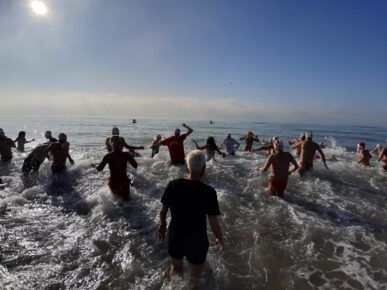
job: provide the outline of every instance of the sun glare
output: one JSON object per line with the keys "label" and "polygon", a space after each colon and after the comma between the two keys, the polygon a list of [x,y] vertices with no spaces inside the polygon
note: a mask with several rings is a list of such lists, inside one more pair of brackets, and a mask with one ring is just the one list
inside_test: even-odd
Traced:
{"label": "sun glare", "polygon": [[44,2],[40,1],[31,1],[31,4],[30,4],[32,11],[36,14],[41,16],[46,15],[48,10],[46,4]]}

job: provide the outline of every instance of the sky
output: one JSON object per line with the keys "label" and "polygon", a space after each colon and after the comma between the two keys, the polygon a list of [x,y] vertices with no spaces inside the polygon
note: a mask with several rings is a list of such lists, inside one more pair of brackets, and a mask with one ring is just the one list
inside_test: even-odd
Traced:
{"label": "sky", "polygon": [[42,0],[47,6],[47,15],[34,14],[29,0],[0,0],[0,114],[4,116],[13,115],[35,115],[50,116],[77,115],[126,116],[139,118],[224,119],[282,122],[342,124],[387,125],[387,0],[291,0],[218,1],[210,0],[113,0]]}

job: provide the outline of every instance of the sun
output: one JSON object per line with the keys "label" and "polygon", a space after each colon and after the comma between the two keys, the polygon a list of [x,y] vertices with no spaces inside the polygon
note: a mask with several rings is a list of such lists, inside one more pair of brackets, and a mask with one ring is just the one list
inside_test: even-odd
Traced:
{"label": "sun", "polygon": [[30,6],[33,12],[38,15],[41,16],[42,16],[46,15],[48,11],[47,6],[44,2],[40,1],[31,1]]}

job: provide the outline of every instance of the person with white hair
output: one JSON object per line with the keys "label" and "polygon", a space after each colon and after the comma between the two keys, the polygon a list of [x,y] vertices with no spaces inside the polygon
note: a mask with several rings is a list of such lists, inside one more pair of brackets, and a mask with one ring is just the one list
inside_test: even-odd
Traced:
{"label": "person with white hair", "polygon": [[53,174],[58,174],[64,172],[66,169],[66,164],[67,158],[72,166],[74,162],[69,153],[70,142],[67,142],[67,137],[64,133],[60,133],[58,136],[58,142],[54,142],[49,145],[46,149],[45,152],[51,157],[53,162],[52,163],[51,169]]}
{"label": "person with white hair", "polygon": [[180,129],[178,128],[175,130],[174,135],[166,139],[162,140],[159,144],[163,146],[167,146],[169,152],[171,165],[175,165],[184,164],[185,162],[184,141],[193,131],[193,129],[188,126],[184,123],[183,122],[182,126],[187,129],[187,133],[183,134],[180,134]]}
{"label": "person with white hair", "polygon": [[234,156],[237,149],[239,148],[240,144],[241,143],[237,142],[233,137],[232,139],[231,133],[228,133],[223,141],[221,145],[221,148],[225,148],[226,153]]}
{"label": "person with white hair", "polygon": [[275,142],[280,139],[279,138],[278,136],[274,136],[270,141],[270,143],[266,145],[260,147],[256,149],[252,149],[251,152],[267,151],[269,155],[273,153],[274,153],[274,142]]}
{"label": "person with white hair", "polygon": [[[288,176],[299,168],[299,167],[293,156],[288,152],[284,152],[283,149],[284,146],[281,140],[278,139],[273,142],[274,149],[274,153],[270,155],[265,166],[258,169],[261,174],[270,168],[269,188],[269,192],[273,195],[283,197],[287,184],[288,180]],[[292,170],[289,171],[290,163],[294,166]]]}
{"label": "person with white hair", "polygon": [[[139,147],[128,145],[123,137],[120,137],[120,145],[124,148],[126,148],[133,153],[134,153],[134,150],[143,150],[144,148],[144,146],[137,146]],[[110,137],[107,137],[105,141],[106,148],[109,153],[113,151],[113,147],[111,145],[110,141]],[[113,127],[115,128],[112,128],[112,136],[119,136],[120,134],[119,130],[117,127]]]}
{"label": "person with white hair", "polygon": [[300,167],[299,172],[301,176],[303,175],[305,171],[312,170],[313,168],[313,162],[315,158],[316,154],[316,150],[319,153],[326,169],[330,169],[327,167],[325,155],[322,150],[319,144],[315,143],[312,139],[313,139],[313,132],[306,132],[305,135],[305,140],[299,142],[295,145],[291,147],[297,149],[297,146],[299,146],[301,150],[300,157]]}
{"label": "person with white hair", "polygon": [[193,150],[187,156],[186,168],[187,174],[187,178],[176,179],[170,182],[167,186],[161,200],[162,204],[162,208],[160,212],[160,224],[156,232],[156,234],[160,240],[164,240],[166,232],[166,218],[168,210],[171,209],[171,220],[168,229],[168,252],[171,258],[171,264],[170,275],[182,274],[183,270],[183,258],[186,257],[190,265],[191,282],[195,283],[200,277],[207,254],[209,246],[206,223],[206,216],[208,217],[209,223],[212,231],[216,238],[216,243],[220,251],[224,249],[224,243],[221,228],[217,217],[220,213],[216,192],[214,188],[199,181],[205,172],[206,164],[206,158],[203,152],[199,150]]}
{"label": "person with white hair", "polygon": [[11,148],[16,148],[16,146],[13,140],[12,139],[7,137],[4,132],[3,129],[0,128],[0,150],[1,160],[7,162],[7,161],[11,161],[13,157]]}

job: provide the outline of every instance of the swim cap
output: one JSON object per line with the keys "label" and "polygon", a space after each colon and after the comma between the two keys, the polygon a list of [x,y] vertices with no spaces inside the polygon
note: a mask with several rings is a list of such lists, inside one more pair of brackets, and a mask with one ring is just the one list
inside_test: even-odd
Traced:
{"label": "swim cap", "polygon": [[112,135],[119,135],[119,129],[116,127],[115,126],[112,130]]}
{"label": "swim cap", "polygon": [[272,142],[274,142],[278,140],[279,140],[281,139],[277,136],[273,136],[275,137],[272,137]]}
{"label": "swim cap", "polygon": [[67,136],[63,133],[60,133],[58,136],[58,140],[61,141],[66,141],[67,140]]}
{"label": "swim cap", "polygon": [[278,139],[274,141],[273,145],[275,149],[279,149],[282,150],[284,146],[283,142],[280,140]]}
{"label": "swim cap", "polygon": [[305,135],[306,138],[310,140],[312,140],[313,136],[313,132],[311,130],[310,132],[306,132]]}
{"label": "swim cap", "polygon": [[5,136],[5,134],[2,128],[0,128],[0,136]]}

